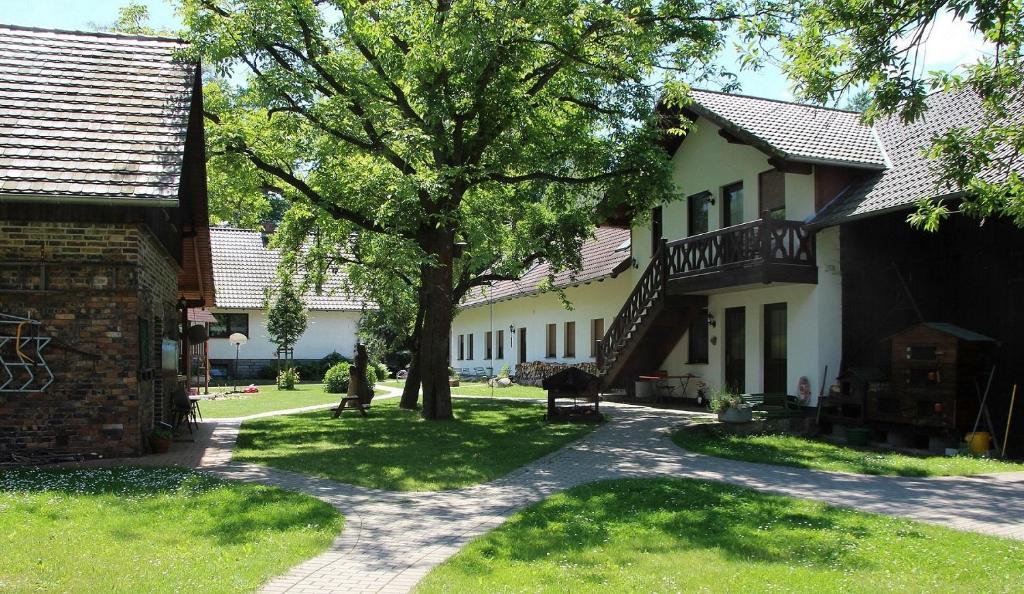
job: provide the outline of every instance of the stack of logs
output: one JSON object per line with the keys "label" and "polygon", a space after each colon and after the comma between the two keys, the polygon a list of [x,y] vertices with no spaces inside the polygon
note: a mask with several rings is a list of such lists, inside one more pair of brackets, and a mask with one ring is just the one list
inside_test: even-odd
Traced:
{"label": "stack of logs", "polygon": [[541,386],[544,379],[570,367],[575,367],[592,374],[599,375],[596,364],[592,362],[585,362],[568,364],[538,361],[533,362],[521,363],[516,366],[515,373],[515,382],[520,385],[535,386]]}

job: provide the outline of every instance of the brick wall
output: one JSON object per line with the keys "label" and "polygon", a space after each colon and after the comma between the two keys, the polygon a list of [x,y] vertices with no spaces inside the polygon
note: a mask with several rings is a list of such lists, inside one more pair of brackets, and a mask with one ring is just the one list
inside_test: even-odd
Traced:
{"label": "brick wall", "polygon": [[[159,328],[169,314],[173,325],[177,270],[145,227],[133,224],[97,224],[0,221],[0,312],[42,321],[41,334],[55,339],[43,352],[56,378],[44,392],[0,392],[0,456],[7,450],[35,449],[102,453],[106,455],[129,455],[142,453],[154,416],[154,394],[167,392],[157,375],[139,370],[139,319],[150,322],[152,361],[159,367]],[[0,328],[0,333],[10,334],[11,328]]]}

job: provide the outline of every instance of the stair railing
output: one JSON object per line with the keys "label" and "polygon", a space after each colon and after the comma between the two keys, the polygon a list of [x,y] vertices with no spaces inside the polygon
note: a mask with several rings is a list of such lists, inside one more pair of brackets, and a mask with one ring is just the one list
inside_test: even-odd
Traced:
{"label": "stair railing", "polygon": [[664,298],[668,282],[666,241],[662,238],[645,271],[604,335],[597,350],[597,367],[603,373],[615,360],[628,338],[630,329],[643,321],[644,314],[651,307]]}

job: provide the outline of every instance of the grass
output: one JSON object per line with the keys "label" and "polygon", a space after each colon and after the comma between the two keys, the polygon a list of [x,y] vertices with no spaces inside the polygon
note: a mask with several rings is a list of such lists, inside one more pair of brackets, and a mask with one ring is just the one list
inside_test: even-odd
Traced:
{"label": "grass", "polygon": [[325,549],[342,528],[342,519],[331,506],[308,496],[273,488],[223,481],[182,468],[8,469],[0,474],[0,573],[0,592],[251,592],[268,579]]}
{"label": "grass", "polygon": [[635,479],[586,484],[522,510],[498,529],[475,540],[454,557],[432,571],[416,588],[420,592],[831,592],[1020,592],[1024,542],[966,533],[895,518],[832,508],[813,502],[765,494],[728,485],[683,479]]}
{"label": "grass", "polygon": [[[497,387],[493,388],[493,396],[503,398],[547,398],[546,392],[541,387],[514,385],[502,388]],[[488,397],[492,394],[491,387],[484,382],[474,382],[460,381],[460,386],[451,388],[452,395]],[[404,380],[388,380],[380,383],[389,386],[399,388],[404,387]]]}
{"label": "grass", "polygon": [[893,475],[918,477],[952,475],[970,475],[997,472],[1024,471],[1024,465],[992,459],[963,456],[915,456],[889,452],[881,452],[857,449],[818,440],[789,435],[769,435],[737,436],[706,429],[680,429],[673,434],[672,439],[679,446],[689,451],[723,458],[794,467],[875,475]]}
{"label": "grass", "polygon": [[226,418],[246,416],[265,412],[331,403],[336,403],[340,401],[341,394],[329,394],[324,391],[322,384],[297,384],[295,390],[281,390],[273,385],[259,387],[260,392],[255,394],[235,394],[228,398],[213,400],[204,400],[200,402],[201,413],[207,418]]}
{"label": "grass", "polygon": [[325,412],[307,413],[246,421],[241,428],[232,460],[256,463],[328,478],[346,483],[389,490],[412,491],[451,489],[489,481],[557,449],[592,430],[593,426],[566,424],[548,424],[543,419],[544,409],[534,404],[492,400],[457,399],[454,403],[456,421],[423,421],[417,412],[399,409],[396,399],[374,403],[367,419],[348,411],[341,419],[333,419]]}

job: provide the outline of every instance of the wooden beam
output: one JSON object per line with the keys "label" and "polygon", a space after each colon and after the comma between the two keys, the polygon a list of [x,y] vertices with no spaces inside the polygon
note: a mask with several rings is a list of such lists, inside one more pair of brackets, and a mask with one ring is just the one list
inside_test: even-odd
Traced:
{"label": "wooden beam", "polygon": [[729,131],[724,128],[720,128],[717,133],[723,138],[730,144],[748,144],[747,142],[741,139]]}
{"label": "wooden beam", "polygon": [[804,175],[810,175],[813,171],[813,165],[806,163],[800,163],[784,160],[776,157],[772,157],[767,160],[774,168],[785,173],[799,174]]}

